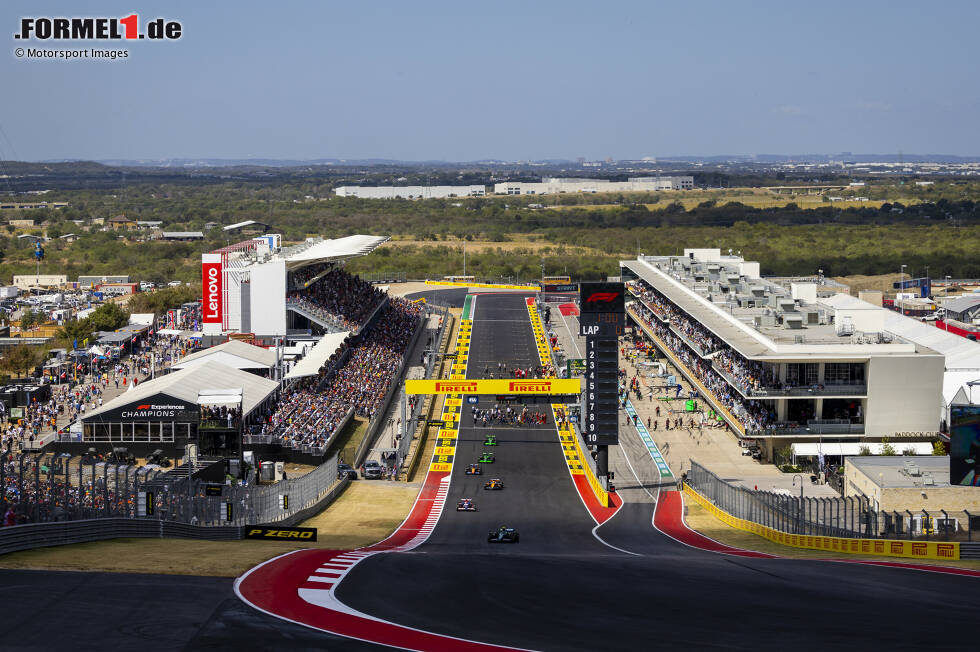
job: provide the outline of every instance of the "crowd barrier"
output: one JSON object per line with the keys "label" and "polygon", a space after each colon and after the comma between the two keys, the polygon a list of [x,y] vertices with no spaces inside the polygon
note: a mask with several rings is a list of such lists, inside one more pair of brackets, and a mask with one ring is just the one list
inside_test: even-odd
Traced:
{"label": "crowd barrier", "polygon": [[773,542],[792,547],[838,553],[907,558],[942,560],[960,560],[960,542],[877,539],[862,539],[826,536],[816,536],[788,533],[751,521],[734,516],[723,510],[685,483],[684,492],[687,496],[725,524],[731,527],[758,535]]}

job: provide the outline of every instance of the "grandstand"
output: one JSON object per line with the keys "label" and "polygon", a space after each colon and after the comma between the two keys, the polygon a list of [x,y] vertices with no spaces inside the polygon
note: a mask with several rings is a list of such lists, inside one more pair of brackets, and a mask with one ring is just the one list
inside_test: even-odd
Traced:
{"label": "grandstand", "polygon": [[[203,301],[203,333],[213,336],[230,332],[251,333],[259,341],[270,343],[277,338],[320,335],[344,330],[357,332],[384,302],[384,298],[366,283],[347,275],[339,266],[347,259],[369,253],[386,241],[386,237],[355,235],[337,239],[313,238],[296,245],[281,248],[281,238],[274,233],[253,238],[202,255]],[[325,293],[326,286],[337,288],[343,295],[328,297]]]}
{"label": "grandstand", "polygon": [[771,460],[773,448],[799,442],[879,441],[887,437],[911,443],[938,437],[944,356],[887,326],[882,309],[841,293],[824,297],[818,282],[806,279],[763,279],[758,264],[735,256],[722,256],[719,249],[688,249],[683,256],[645,256],[621,263],[621,275],[634,299],[627,311],[642,333],[672,361],[738,436],[762,441]]}
{"label": "grandstand", "polygon": [[[379,415],[403,365],[409,344],[417,331],[424,306],[399,299],[392,299],[381,289],[343,270],[344,260],[371,252],[388,238],[358,235],[337,239],[313,239],[288,247],[280,247],[279,235],[267,234],[202,255],[204,333],[212,335],[211,344],[237,331],[266,346],[296,343],[306,352],[302,358],[272,373],[282,383],[280,398],[246,428],[243,445],[266,454],[278,452],[294,459],[324,456],[335,435],[354,417],[373,418]],[[247,355],[228,344],[225,354]],[[248,353],[247,357],[264,362],[262,356]]]}

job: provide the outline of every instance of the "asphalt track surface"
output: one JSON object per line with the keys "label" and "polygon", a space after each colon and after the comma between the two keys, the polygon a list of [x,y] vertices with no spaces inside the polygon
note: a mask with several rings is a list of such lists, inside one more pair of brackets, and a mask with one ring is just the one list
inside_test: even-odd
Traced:
{"label": "asphalt track surface", "polygon": [[[544,650],[728,649],[751,650],[854,648],[912,650],[969,649],[976,645],[974,598],[980,594],[980,579],[846,563],[757,558],[705,552],[679,543],[653,528],[654,499],[670,502],[648,475],[638,480],[616,475],[626,504],[598,529],[571,483],[553,425],[495,429],[500,445],[493,449],[497,460],[481,477],[465,477],[464,468],[482,452],[486,429],[474,429],[469,407],[465,404],[446,510],[428,540],[413,551],[371,555],[352,568],[335,592],[348,606],[398,624],[477,641]],[[255,611],[234,598],[230,580],[171,576],[0,571],[4,608],[0,610],[0,649],[259,649],[375,650],[380,647],[319,632]],[[482,293],[477,299],[468,377],[482,377],[484,365],[506,360],[509,367],[535,364],[536,353],[522,297]],[[503,524],[520,529],[520,544],[487,544],[487,531]],[[480,510],[474,514],[454,511],[459,497],[472,497]],[[482,490],[482,483],[499,476],[507,487],[495,493]],[[643,451],[637,446],[623,446],[636,467]]]}
{"label": "asphalt track surface", "polygon": [[[968,595],[980,595],[978,579],[842,563],[734,557],[693,549],[665,536],[652,527],[654,502],[629,502],[595,532],[605,542],[632,554],[611,549],[592,534],[595,525],[574,489],[552,425],[523,429],[495,428],[500,444],[494,451],[497,461],[479,478],[464,476],[464,468],[480,454],[486,429],[474,429],[469,407],[465,404],[446,512],[428,541],[409,553],[375,555],[358,564],[337,589],[337,596],[351,607],[403,625],[483,642],[546,650],[637,650],[680,646],[687,649],[808,649],[862,645],[870,648],[914,649],[960,648],[976,641],[971,624],[975,612]],[[476,301],[468,377],[483,377],[484,365],[506,360],[508,367],[533,365],[536,353],[522,297],[483,293]],[[487,531],[503,524],[519,529],[522,539],[517,545],[487,544]],[[479,510],[473,514],[453,510],[459,497],[473,497]],[[479,488],[488,477],[501,477],[507,488],[490,493]],[[632,483],[639,492],[642,486],[657,496],[648,483]]]}

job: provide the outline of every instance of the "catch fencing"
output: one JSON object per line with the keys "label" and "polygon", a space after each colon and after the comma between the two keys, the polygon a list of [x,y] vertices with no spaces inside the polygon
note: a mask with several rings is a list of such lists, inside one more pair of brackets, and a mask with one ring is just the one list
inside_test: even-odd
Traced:
{"label": "catch fencing", "polygon": [[[876,510],[867,497],[805,497],[786,491],[759,491],[733,484],[722,479],[696,462],[691,461],[691,468],[687,474],[686,483],[699,494],[729,515],[781,532],[798,535],[849,538],[959,541],[968,543],[980,541],[980,515],[963,510],[946,510],[942,509],[889,511]],[[801,485],[804,480],[803,475],[798,475]]]}
{"label": "catch fencing", "polygon": [[0,468],[0,510],[6,523],[12,520],[17,524],[59,522],[93,519],[148,518],[195,525],[220,526],[239,526],[282,521],[320,502],[337,482],[337,459],[335,455],[306,475],[294,479],[288,478],[274,484],[235,485],[179,476],[181,470],[166,472],[158,467],[111,463],[89,456],[83,457],[48,453],[36,454],[22,453],[5,456]]}

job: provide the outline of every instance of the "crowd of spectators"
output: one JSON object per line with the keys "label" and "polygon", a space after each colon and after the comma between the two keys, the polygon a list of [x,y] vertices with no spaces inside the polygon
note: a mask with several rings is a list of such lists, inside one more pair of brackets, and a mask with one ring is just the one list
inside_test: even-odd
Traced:
{"label": "crowd of spectators", "polygon": [[[700,325],[672,306],[652,288],[641,281],[631,283],[632,287],[643,299],[636,308],[637,313],[656,335],[721,404],[749,431],[761,431],[775,427],[776,416],[770,402],[746,399],[724,378],[712,367],[711,360],[702,357],[714,352],[714,360],[723,359],[718,363],[747,389],[760,387],[765,382],[764,369],[743,358]],[[696,352],[686,340],[691,340],[700,346],[710,347],[709,351]],[[683,340],[661,318],[669,318],[669,324],[685,335]]]}
{"label": "crowd of spectators", "polygon": [[[370,283],[337,267],[316,265],[293,272],[293,283],[287,297],[288,301],[300,306],[332,324],[350,331],[357,331],[366,319],[383,299],[384,293]],[[307,287],[303,286],[322,273],[323,275]]]}
{"label": "crowd of spectators", "polygon": [[372,419],[381,407],[382,402],[403,360],[422,311],[421,305],[393,298],[371,326],[354,341],[345,342],[341,350],[322,367],[319,375],[305,379],[284,393],[275,411],[267,416],[260,432],[265,435],[271,434],[282,444],[297,448],[305,446],[322,449],[350,413]]}
{"label": "crowd of spectators", "polygon": [[[22,466],[17,456],[5,457],[3,472],[2,499],[3,526],[9,526],[32,522],[58,521],[104,515],[107,495],[110,507],[115,514],[124,514],[126,507],[123,496],[117,500],[116,494],[112,489],[106,490],[104,477],[96,477],[94,483],[89,476],[79,486],[65,481],[62,468],[52,469],[33,456],[27,456]],[[57,473],[50,475],[54,469]]]}

